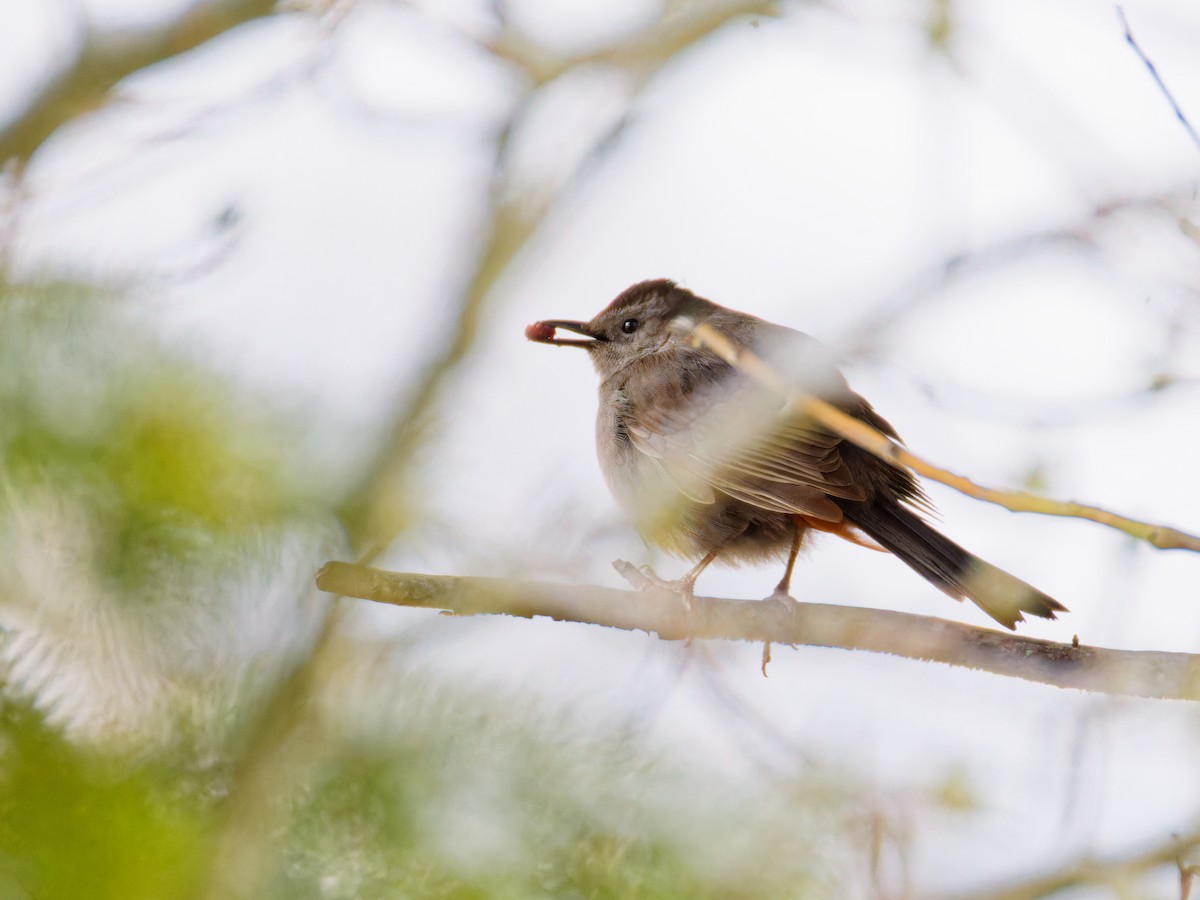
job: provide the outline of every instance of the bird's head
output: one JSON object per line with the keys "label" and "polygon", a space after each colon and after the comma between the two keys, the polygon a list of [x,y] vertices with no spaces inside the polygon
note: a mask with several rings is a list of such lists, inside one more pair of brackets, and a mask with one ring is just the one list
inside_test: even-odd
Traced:
{"label": "bird's head", "polygon": [[[666,279],[642,281],[625,290],[604,309],[589,321],[548,320],[535,323],[526,329],[526,335],[530,340],[562,346],[582,347],[588,351],[603,381],[637,359],[687,346],[693,327],[710,315],[718,307]],[[580,335],[582,339],[556,337],[558,328]]]}

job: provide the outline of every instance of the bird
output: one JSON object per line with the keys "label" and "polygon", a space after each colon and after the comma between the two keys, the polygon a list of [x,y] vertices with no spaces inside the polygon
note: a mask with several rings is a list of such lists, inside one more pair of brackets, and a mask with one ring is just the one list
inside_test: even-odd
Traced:
{"label": "bird", "polygon": [[[873,455],[794,410],[786,398],[693,339],[695,327],[704,322],[738,346],[751,351],[797,389],[823,400],[899,442],[899,434],[865,399],[851,389],[831,351],[809,335],[709,301],[668,279],[651,279],[630,286],[589,321],[543,320],[526,327],[528,340],[586,350],[600,379],[596,434],[598,460],[609,489],[646,542],[695,563],[681,579],[668,583],[690,604],[697,578],[712,562],[735,565],[783,562],[784,574],[768,600],[793,603],[791,582],[799,550],[814,532],[829,533],[865,547],[888,551],[953,599],[969,599],[999,624],[1013,630],[1026,613],[1051,620],[1067,608],[1045,593],[967,551],[928,523],[934,508],[912,472]],[[578,337],[559,337],[560,329]]]}

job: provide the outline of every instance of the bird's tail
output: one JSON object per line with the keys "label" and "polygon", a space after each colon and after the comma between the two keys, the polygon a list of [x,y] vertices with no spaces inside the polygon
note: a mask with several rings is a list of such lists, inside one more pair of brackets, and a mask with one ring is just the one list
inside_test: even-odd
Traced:
{"label": "bird's tail", "polygon": [[934,529],[915,513],[896,501],[836,501],[856,526],[941,590],[956,599],[969,598],[992,618],[1009,629],[1024,620],[1022,612],[1049,619],[1056,619],[1055,613],[1067,611],[1065,606],[1032,586],[975,556]]}

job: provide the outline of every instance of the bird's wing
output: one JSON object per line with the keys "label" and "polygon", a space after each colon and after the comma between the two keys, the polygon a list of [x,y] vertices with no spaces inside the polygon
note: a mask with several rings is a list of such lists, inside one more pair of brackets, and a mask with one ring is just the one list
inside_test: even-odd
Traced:
{"label": "bird's wing", "polygon": [[686,383],[655,384],[654,397],[633,398],[625,425],[632,446],[656,462],[683,494],[701,502],[711,502],[716,490],[768,511],[811,516],[835,523],[842,520],[842,511],[830,497],[861,501],[866,496],[862,485],[856,483],[841,454],[842,439],[807,420],[785,412],[785,400],[726,367],[722,379],[695,378]]}

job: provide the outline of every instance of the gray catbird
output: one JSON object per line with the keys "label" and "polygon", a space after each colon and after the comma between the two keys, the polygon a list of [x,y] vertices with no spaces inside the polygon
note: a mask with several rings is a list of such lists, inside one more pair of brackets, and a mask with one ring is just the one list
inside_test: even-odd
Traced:
{"label": "gray catbird", "polygon": [[[1066,608],[1049,596],[966,551],[927,524],[919,513],[932,507],[912,475],[784,408],[786,401],[713,353],[688,342],[695,324],[704,322],[753,352],[804,391],[820,397],[895,439],[898,434],[863,398],[851,390],[828,351],[807,335],[707,301],[667,280],[650,280],[631,286],[589,322],[547,320],[527,327],[526,336],[533,341],[586,348],[601,379],[596,435],[599,460],[610,489],[645,539],[676,555],[699,561],[677,585],[689,600],[696,577],[714,560],[736,564],[786,559],[785,572],[772,598],[787,599],[793,566],[805,535],[811,530],[829,532],[863,545],[886,549],[947,594],[959,600],[966,596],[1008,629],[1023,620],[1022,611],[1050,619]],[[557,338],[556,328],[582,335],[583,339]]]}

